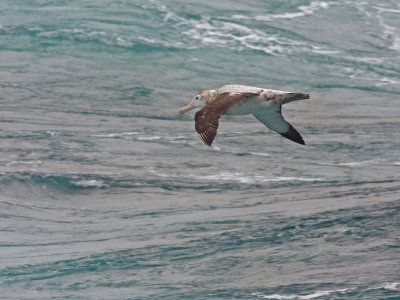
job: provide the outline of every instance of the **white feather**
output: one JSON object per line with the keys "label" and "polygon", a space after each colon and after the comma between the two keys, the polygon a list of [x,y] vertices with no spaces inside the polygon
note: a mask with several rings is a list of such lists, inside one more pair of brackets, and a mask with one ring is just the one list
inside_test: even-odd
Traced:
{"label": "white feather", "polygon": [[258,112],[253,114],[257,119],[263,123],[270,129],[278,133],[284,133],[288,131],[289,129],[289,125],[285,120],[281,114],[280,110],[280,106],[278,108],[274,110],[264,111]]}

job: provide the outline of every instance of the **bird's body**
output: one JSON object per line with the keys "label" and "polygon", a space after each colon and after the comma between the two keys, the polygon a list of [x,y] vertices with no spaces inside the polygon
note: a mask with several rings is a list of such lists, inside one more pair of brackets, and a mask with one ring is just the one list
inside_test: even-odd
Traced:
{"label": "bird's body", "polygon": [[252,114],[269,128],[277,132],[283,136],[297,143],[305,144],[301,136],[294,127],[284,120],[281,114],[281,105],[297,100],[308,99],[310,94],[296,93],[239,85],[225,85],[215,90],[206,90],[197,94],[189,104],[179,110],[180,114],[200,106],[205,106],[195,114],[195,128],[201,138],[207,145],[211,145],[216,134],[219,123],[219,119],[223,114],[232,115],[241,115]]}

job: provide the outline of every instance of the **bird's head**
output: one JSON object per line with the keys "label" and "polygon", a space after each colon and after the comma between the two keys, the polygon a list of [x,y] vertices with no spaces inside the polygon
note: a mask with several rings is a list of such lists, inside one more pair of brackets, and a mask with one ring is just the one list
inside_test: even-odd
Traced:
{"label": "bird's head", "polygon": [[212,99],[214,90],[206,90],[196,94],[187,106],[180,108],[178,111],[179,114],[182,114],[193,109],[197,107],[203,107],[209,103]]}

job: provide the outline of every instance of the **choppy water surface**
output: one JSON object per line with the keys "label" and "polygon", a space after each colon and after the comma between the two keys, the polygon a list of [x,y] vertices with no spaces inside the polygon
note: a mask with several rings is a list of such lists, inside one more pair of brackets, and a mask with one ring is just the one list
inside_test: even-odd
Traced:
{"label": "choppy water surface", "polygon": [[[400,4],[396,1],[226,1],[1,1],[0,6],[0,225],[0,298],[11,299],[398,299],[400,295],[400,124]],[[311,99],[286,105],[283,114],[302,134],[308,146],[295,144],[268,130],[251,116],[223,116],[213,148],[205,146],[194,131],[194,111],[179,117],[176,110],[186,104],[197,91],[234,83],[311,93]]]}

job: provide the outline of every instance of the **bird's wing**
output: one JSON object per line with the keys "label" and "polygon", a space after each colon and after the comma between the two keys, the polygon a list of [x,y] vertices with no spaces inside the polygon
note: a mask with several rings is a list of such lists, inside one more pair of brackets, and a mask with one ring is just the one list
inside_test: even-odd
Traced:
{"label": "bird's wing", "polygon": [[241,85],[225,85],[217,89],[217,92],[222,94],[223,93],[227,92],[236,93],[251,93],[257,95],[261,94],[263,91],[263,89],[256,87]]}
{"label": "bird's wing", "polygon": [[246,97],[257,95],[260,93],[243,92],[239,93],[225,92],[220,94],[216,99],[208,104],[200,110],[195,114],[195,128],[198,133],[200,137],[210,147],[216,135],[219,124],[219,120],[222,115],[231,107],[240,100]]}
{"label": "bird's wing", "polygon": [[300,144],[305,145],[305,143],[302,137],[296,129],[284,119],[281,113],[281,107],[282,106],[278,105],[275,110],[261,111],[253,114],[257,119],[263,123],[270,129],[295,142]]}

